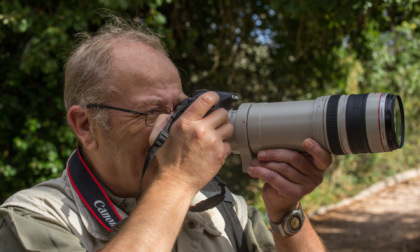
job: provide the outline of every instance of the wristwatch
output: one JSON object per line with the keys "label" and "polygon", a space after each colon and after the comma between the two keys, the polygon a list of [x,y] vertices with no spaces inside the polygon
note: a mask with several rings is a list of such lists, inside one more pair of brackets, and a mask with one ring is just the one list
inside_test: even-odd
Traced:
{"label": "wristwatch", "polygon": [[290,212],[284,217],[283,221],[279,224],[272,223],[268,216],[268,214],[266,214],[268,221],[273,231],[283,236],[290,236],[294,235],[300,231],[302,227],[305,220],[305,217],[301,207],[301,204],[299,202],[299,208]]}

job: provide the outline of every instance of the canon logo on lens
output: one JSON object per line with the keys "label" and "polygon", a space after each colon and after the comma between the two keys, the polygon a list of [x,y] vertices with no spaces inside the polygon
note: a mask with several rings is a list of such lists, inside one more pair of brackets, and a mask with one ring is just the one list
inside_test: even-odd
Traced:
{"label": "canon logo on lens", "polygon": [[244,172],[257,152],[264,149],[277,148],[285,148],[300,151],[304,151],[302,144],[304,139],[311,138],[315,140],[331,153],[338,155],[364,153],[388,152],[402,147],[404,143],[405,127],[403,106],[400,96],[386,93],[371,93],[367,94],[345,95],[336,95],[319,97],[315,100],[263,103],[242,103],[238,109],[229,111],[230,121],[235,127],[234,134],[229,141],[232,147],[232,152],[241,155],[243,170]]}

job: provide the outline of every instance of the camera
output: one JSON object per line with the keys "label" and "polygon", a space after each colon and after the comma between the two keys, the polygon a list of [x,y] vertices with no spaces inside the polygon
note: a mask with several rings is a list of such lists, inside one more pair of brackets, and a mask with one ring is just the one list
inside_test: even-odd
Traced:
{"label": "camera", "polygon": [[[400,96],[387,93],[377,93],[324,96],[311,100],[280,102],[243,103],[236,109],[232,109],[232,104],[238,100],[238,95],[230,92],[216,91],[220,97],[219,103],[212,108],[209,113],[219,108],[228,109],[230,122],[234,127],[233,136],[228,140],[232,148],[232,153],[240,154],[244,173],[258,151],[265,149],[282,148],[305,152],[302,145],[304,139],[311,138],[318,142],[324,149],[335,155],[388,152],[402,147],[404,143],[405,128],[403,104]],[[184,100],[184,106],[189,104],[208,90],[197,90],[192,97]]]}

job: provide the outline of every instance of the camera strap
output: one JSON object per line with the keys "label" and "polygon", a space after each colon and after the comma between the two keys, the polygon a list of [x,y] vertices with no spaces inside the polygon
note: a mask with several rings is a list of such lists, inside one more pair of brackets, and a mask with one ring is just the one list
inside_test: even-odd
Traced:
{"label": "camera strap", "polygon": [[169,132],[170,128],[175,120],[186,110],[188,106],[185,104],[181,104],[183,105],[179,105],[169,119],[169,120],[163,129],[160,131],[153,144],[148,150],[148,153],[146,157],[142,172],[141,181],[140,179],[140,184],[137,196],[137,201],[140,197],[142,192],[142,188],[144,176],[157,151],[166,141],[169,136]]}
{"label": "camera strap", "polygon": [[78,147],[77,150],[73,153],[68,162],[67,171],[72,186],[88,210],[94,217],[107,231],[111,232],[113,227],[122,219],[116,210],[112,202],[103,188],[85,163]]}
{"label": "camera strap", "polygon": [[193,206],[190,206],[189,211],[194,212],[202,212],[206,210],[210,209],[218,205],[225,200],[226,194],[226,186],[221,179],[217,176],[214,179],[216,180],[217,184],[220,188],[221,189],[220,193],[210,197],[205,200],[202,201]]}
{"label": "camera strap", "polygon": [[[137,200],[141,197],[144,176],[150,164],[159,148],[164,144],[169,136],[169,130],[172,125],[181,115],[189,106],[188,102],[184,102],[176,108],[174,112],[165,126],[163,130],[160,131],[153,144],[148,150],[148,154],[145,161],[142,172],[138,194],[137,196]],[[205,200],[200,202],[194,206],[190,206],[190,211],[196,212],[200,212],[214,207],[224,201],[226,189],[225,188],[226,185],[218,178],[218,183],[221,188],[220,194],[210,197]]]}
{"label": "camera strap", "polygon": [[[234,209],[235,203],[233,196],[227,188],[222,187],[221,184],[225,185],[222,180],[216,175],[201,191],[204,195],[208,197],[219,191],[221,186],[225,193],[225,196],[223,201],[215,206],[222,216],[224,220],[225,224],[225,229],[226,234],[230,241],[234,251],[242,252],[249,251],[247,244],[247,239],[237,214]],[[203,201],[198,204],[203,204],[203,207],[205,207],[205,203]],[[190,206],[190,211],[192,211],[191,208]],[[214,195],[219,196],[220,195]]]}

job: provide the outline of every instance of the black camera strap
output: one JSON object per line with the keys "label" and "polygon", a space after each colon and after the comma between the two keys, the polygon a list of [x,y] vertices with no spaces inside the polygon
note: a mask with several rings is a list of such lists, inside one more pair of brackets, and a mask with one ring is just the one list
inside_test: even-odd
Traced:
{"label": "black camera strap", "polygon": [[[221,190],[220,193],[210,197],[205,200],[202,201],[193,206],[190,206],[189,211],[194,212],[202,212],[206,210],[210,209],[218,205],[225,200],[226,194],[226,186],[221,179],[217,176],[214,179],[217,183]],[[211,184],[213,183],[208,183]]]}
{"label": "black camera strap", "polygon": [[171,116],[169,120],[165,126],[159,133],[151,147],[149,147],[147,156],[146,157],[142,172],[141,181],[140,179],[140,184],[137,196],[137,201],[140,197],[142,192],[142,188],[144,176],[157,151],[166,141],[169,136],[169,132],[170,128],[175,120],[183,113],[188,106],[183,104],[177,107],[175,111]]}
{"label": "black camera strap", "polygon": [[[223,202],[222,202],[216,206],[217,209],[223,217],[225,224],[225,229],[226,234],[230,241],[234,251],[242,252],[249,251],[247,244],[247,239],[245,235],[244,231],[234,208],[235,202],[233,196],[227,188],[221,186],[222,184],[224,185],[223,181],[216,175],[201,191],[204,195],[208,197],[219,191],[221,187],[224,192],[225,190],[225,196]],[[202,205],[202,202],[198,203]],[[219,196],[220,195],[214,195]]]}
{"label": "black camera strap", "polygon": [[79,147],[68,160],[67,171],[72,186],[88,210],[101,225],[111,233],[113,227],[122,219],[116,210],[112,202],[103,188],[85,163],[80,152]]}

